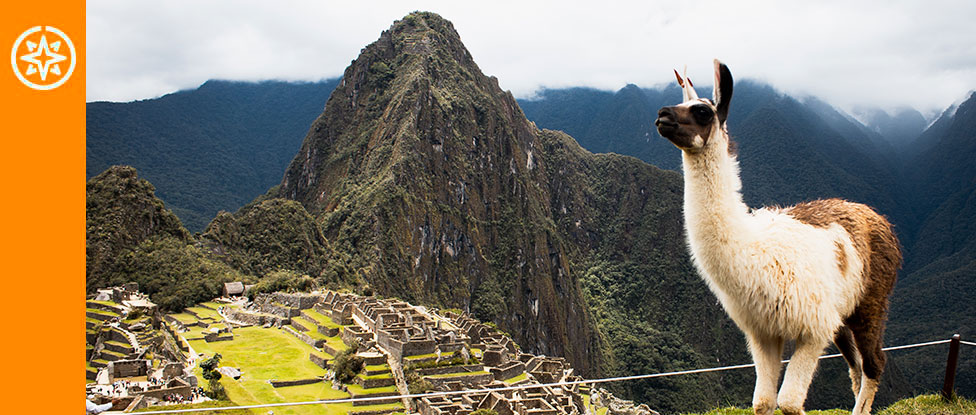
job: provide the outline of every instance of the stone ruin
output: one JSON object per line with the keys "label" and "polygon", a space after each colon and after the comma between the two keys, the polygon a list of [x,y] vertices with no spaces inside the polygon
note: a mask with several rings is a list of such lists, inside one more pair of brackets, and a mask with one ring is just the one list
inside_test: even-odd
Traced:
{"label": "stone ruin", "polygon": [[651,409],[645,404],[636,405],[631,401],[621,399],[616,397],[612,393],[601,388],[594,388],[591,392],[590,402],[594,409],[607,408],[607,415],[660,415],[658,412]]}

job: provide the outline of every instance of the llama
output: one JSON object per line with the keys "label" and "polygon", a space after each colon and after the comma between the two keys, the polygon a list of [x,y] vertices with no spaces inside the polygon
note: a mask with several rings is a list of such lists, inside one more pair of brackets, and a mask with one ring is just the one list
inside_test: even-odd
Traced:
{"label": "llama", "polygon": [[[690,81],[674,71],[684,95],[684,103],[660,109],[655,123],[659,132],[681,150],[684,181],[684,216],[689,248],[694,265],[731,318],[744,333],[755,364],[757,378],[752,404],[756,415],[771,415],[777,406],[787,415],[804,414],[803,405],[820,356],[832,339],[849,365],[855,401],[852,415],[869,414],[885,363],[882,342],[888,302],[902,259],[899,244],[888,221],[867,206],[838,199],[812,201],[785,208],[749,209],[742,200],[738,164],[726,125],[733,88],[732,76],[727,66],[716,60],[713,100],[699,99]],[[784,342],[795,339],[795,349],[777,396]]]}

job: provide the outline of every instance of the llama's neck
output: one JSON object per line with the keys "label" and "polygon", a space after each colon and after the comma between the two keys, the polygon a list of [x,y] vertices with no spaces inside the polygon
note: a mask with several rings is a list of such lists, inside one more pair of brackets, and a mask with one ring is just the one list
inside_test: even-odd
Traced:
{"label": "llama's neck", "polygon": [[749,234],[749,219],[748,208],[742,200],[738,164],[735,158],[723,149],[709,148],[700,153],[694,154],[683,152],[684,190],[684,210],[686,226],[693,253],[704,251],[714,253],[725,252],[729,249],[736,249],[736,245],[743,242],[742,238],[747,238]]}

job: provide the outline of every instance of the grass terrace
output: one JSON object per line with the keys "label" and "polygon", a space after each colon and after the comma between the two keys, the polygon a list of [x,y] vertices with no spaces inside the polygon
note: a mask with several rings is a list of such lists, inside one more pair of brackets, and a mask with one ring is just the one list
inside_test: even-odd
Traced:
{"label": "grass terrace", "polygon": [[119,317],[120,315],[121,314],[115,312],[99,309],[90,308],[86,308],[86,314],[90,313],[95,314],[106,316],[109,318],[115,317]]}
{"label": "grass terrace", "polygon": [[382,364],[378,365],[365,365],[365,371],[368,372],[377,373],[390,372],[390,369],[388,364]]}
{"label": "grass terrace", "polygon": [[[431,359],[435,359],[439,356],[435,353],[431,353],[429,354],[419,355],[407,356],[403,358],[408,362],[414,362],[427,360]],[[441,359],[449,358],[454,356],[456,352],[447,352],[445,353],[441,353]]]}
{"label": "grass terrace", "polygon": [[125,348],[128,348],[132,346],[128,343],[126,343],[118,341],[110,340],[111,341],[106,341],[103,343],[113,345]]}
{"label": "grass terrace", "polygon": [[373,388],[365,389],[360,386],[356,384],[346,384],[347,388],[352,395],[358,397],[384,393],[394,393],[398,392],[398,391],[395,385],[377,388]]}
{"label": "grass terrace", "polygon": [[329,317],[317,311],[313,308],[303,310],[304,313],[313,319],[315,323],[322,326],[330,328],[338,328],[341,330],[343,326],[337,324]]}
{"label": "grass terrace", "polygon": [[486,371],[478,371],[474,372],[464,372],[448,373],[423,376],[429,378],[449,378],[480,375],[490,374]]}
{"label": "grass terrace", "polygon": [[223,319],[216,310],[208,308],[202,307],[196,306],[198,307],[190,307],[186,309],[191,311],[195,314],[202,320],[206,319],[210,319],[216,321],[220,321]]}
{"label": "grass terrace", "polygon": [[199,320],[191,314],[185,313],[178,313],[176,314],[168,314],[172,317],[184,324],[194,324]]}
{"label": "grass terrace", "polygon": [[209,302],[205,302],[200,304],[200,306],[216,310],[220,307],[237,307],[237,305],[228,304],[216,302],[215,301],[211,301]]}
{"label": "grass terrace", "polygon": [[503,380],[504,383],[508,384],[512,384],[528,379],[528,377],[527,373],[523,372],[522,373],[512,378]]}
{"label": "grass terrace", "polygon": [[[330,383],[322,382],[306,385],[277,388],[272,387],[267,381],[271,379],[284,380],[303,379],[321,376],[326,372],[307,359],[310,352],[322,356],[327,355],[315,350],[291,334],[279,329],[253,326],[235,329],[235,338],[231,341],[208,343],[202,340],[193,340],[189,342],[196,351],[210,356],[217,351],[222,355],[221,366],[239,367],[243,372],[239,381],[224,377],[221,381],[227,391],[229,398],[238,405],[242,405],[347,398],[350,394],[332,389]],[[274,414],[311,415],[341,415],[350,411],[392,409],[403,409],[401,404],[358,406],[353,408],[351,404],[331,404],[274,408]],[[350,389],[366,394],[384,392],[389,388],[379,388],[363,390],[356,385],[350,385]],[[252,412],[264,415],[268,410]],[[201,376],[199,367],[196,375]]]}
{"label": "grass terrace", "polygon": [[112,301],[89,300],[88,301],[87,299],[86,303],[97,304],[112,307],[120,307],[120,304]]}

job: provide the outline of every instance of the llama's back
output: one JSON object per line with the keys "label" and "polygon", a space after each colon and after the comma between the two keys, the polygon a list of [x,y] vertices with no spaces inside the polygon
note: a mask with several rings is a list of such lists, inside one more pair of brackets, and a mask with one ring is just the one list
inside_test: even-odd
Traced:
{"label": "llama's back", "polygon": [[801,203],[783,211],[802,222],[819,227],[828,227],[835,222],[847,231],[863,263],[862,277],[865,284],[865,289],[857,307],[847,323],[856,325],[869,316],[883,315],[887,311],[888,297],[893,289],[897,273],[902,261],[900,245],[889,221],[866,205],[838,199],[828,199]]}

